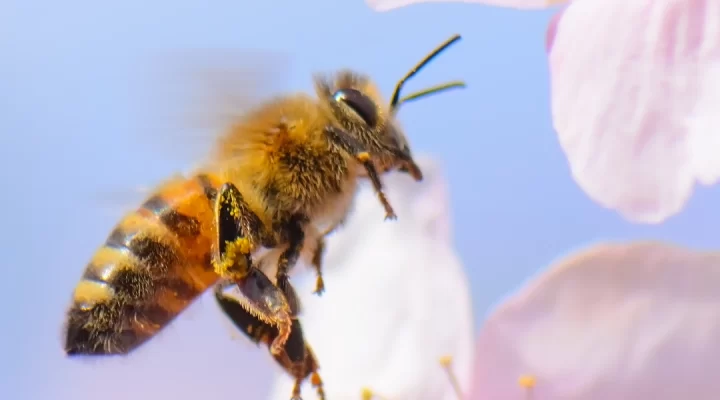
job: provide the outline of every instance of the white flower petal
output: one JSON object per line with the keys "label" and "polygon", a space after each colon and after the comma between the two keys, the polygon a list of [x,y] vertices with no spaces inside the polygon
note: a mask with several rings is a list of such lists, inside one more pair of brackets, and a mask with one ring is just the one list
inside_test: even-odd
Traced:
{"label": "white flower petal", "polygon": [[720,271],[720,252],[697,252],[674,245],[652,242],[639,242],[627,244],[606,244],[593,246],[562,260],[528,284],[499,307],[484,324],[479,337],[472,399],[526,400],[526,390],[518,387],[518,379],[525,374],[535,377],[532,400],[604,400],[613,399],[642,400],[717,399],[720,383],[716,376],[720,366]]}
{"label": "white flower petal", "polygon": [[558,23],[550,25],[549,38],[553,122],[576,182],[600,205],[617,210],[631,221],[657,223],[678,212],[690,196],[695,182],[715,183],[720,175],[720,160],[712,154],[720,141],[720,118],[717,111],[720,100],[720,0],[577,0],[568,6]]}
{"label": "white flower petal", "polygon": [[[307,339],[317,356],[328,399],[359,399],[362,388],[367,387],[384,396],[394,399],[456,400],[447,376],[439,364],[440,356],[453,355],[453,368],[463,388],[467,391],[472,365],[473,331],[471,301],[466,276],[453,248],[449,234],[449,206],[444,179],[434,162],[420,159],[425,179],[420,184],[404,174],[395,173],[384,176],[388,196],[399,217],[396,221],[384,221],[384,212],[371,188],[366,186],[360,191],[355,208],[346,226],[329,239],[324,263],[326,291],[320,298],[312,293],[314,278],[304,282],[297,280],[297,289],[305,309],[301,319]],[[293,381],[285,374],[280,373],[270,399],[288,400]],[[307,382],[302,388],[303,398],[308,400],[316,398],[313,389]]]}

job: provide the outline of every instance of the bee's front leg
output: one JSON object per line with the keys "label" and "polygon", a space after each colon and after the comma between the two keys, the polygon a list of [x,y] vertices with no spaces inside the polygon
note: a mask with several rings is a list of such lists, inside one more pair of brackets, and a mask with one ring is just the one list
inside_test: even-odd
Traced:
{"label": "bee's front leg", "polygon": [[363,165],[378,197],[385,210],[386,214],[385,219],[396,219],[397,217],[383,190],[383,186],[374,163],[372,161],[370,153],[356,140],[352,136],[338,128],[331,126],[327,126],[326,132],[332,141],[349,153],[353,155],[357,161]]}

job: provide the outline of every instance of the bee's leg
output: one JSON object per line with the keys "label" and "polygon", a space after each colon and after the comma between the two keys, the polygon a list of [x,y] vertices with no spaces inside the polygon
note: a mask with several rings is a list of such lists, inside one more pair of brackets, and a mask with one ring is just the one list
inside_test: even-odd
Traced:
{"label": "bee's leg", "polygon": [[361,163],[365,168],[379,199],[385,210],[386,214],[385,219],[396,219],[397,217],[383,190],[383,186],[374,164],[372,163],[370,153],[355,139],[345,132],[337,128],[331,126],[326,129],[326,133],[330,136],[331,140],[337,144],[346,151],[354,155],[357,161]]}
{"label": "bee's leg", "polygon": [[373,163],[371,161],[368,153],[365,152],[356,154],[357,159],[363,164],[380,201],[384,208],[386,213],[385,220],[395,220],[397,217],[392,207],[383,190],[383,186],[378,174]]}
{"label": "bee's leg", "polygon": [[235,300],[249,313],[263,323],[276,327],[279,333],[271,345],[271,354],[280,356],[291,332],[292,318],[292,311],[282,291],[259,269],[253,266],[250,254],[253,249],[252,235],[260,229],[260,225],[255,225],[257,217],[250,211],[237,188],[230,183],[226,183],[220,190],[216,199],[215,212],[218,236],[218,253],[214,263],[215,270],[222,278],[231,280],[240,290],[241,296]]}
{"label": "bee's leg", "polygon": [[239,190],[231,183],[226,183],[220,189],[216,198],[214,207],[217,230],[217,252],[216,257],[213,261],[215,271],[220,277],[232,280],[236,280],[245,277],[252,265],[250,255],[253,249],[252,233],[247,223],[248,219],[258,218],[248,208]]}
{"label": "bee's leg", "polygon": [[223,287],[228,284],[217,285],[215,289],[216,300],[225,314],[233,323],[237,327],[257,343],[268,330],[274,330],[271,335],[270,351],[274,356],[279,357],[279,362],[291,363],[286,350],[289,340],[295,341],[292,327],[296,320],[292,316],[292,312],[283,292],[258,268],[251,267],[246,277],[232,282],[240,289],[236,296],[228,296],[223,293]]}
{"label": "bee's leg", "polygon": [[323,237],[318,237],[317,244],[315,250],[313,254],[312,263],[313,268],[316,270],[317,275],[316,279],[316,283],[314,293],[320,295],[325,291],[324,281],[322,275],[322,260],[325,248],[325,241]]}
{"label": "bee's leg", "polygon": [[414,180],[419,182],[423,180],[423,175],[422,171],[409,154],[406,154],[405,152],[401,152],[395,155],[400,161],[400,166],[398,169],[398,171],[409,174]]}
{"label": "bee's leg", "polygon": [[297,263],[300,253],[305,241],[304,222],[307,218],[298,215],[292,218],[281,228],[284,232],[288,246],[279,256],[276,275],[276,284],[285,295],[289,304],[295,316],[300,310],[300,304],[299,299],[294,289],[289,282],[288,271]]}
{"label": "bee's leg", "polygon": [[306,359],[305,360],[305,370],[310,373],[310,380],[311,384],[316,390],[319,400],[325,400],[325,395],[323,382],[318,372],[319,366],[316,357],[309,344],[306,343],[305,346]]}
{"label": "bee's leg", "polygon": [[325,287],[322,270],[324,253],[326,245],[324,237],[333,232],[337,229],[337,227],[345,223],[345,218],[337,221],[332,225],[326,228],[325,231],[320,234],[317,240],[312,259],[312,265],[317,274],[316,285],[314,293],[320,295],[325,291]]}
{"label": "bee's leg", "polygon": [[316,371],[311,374],[310,379],[312,385],[316,390],[318,397],[319,400],[325,400],[325,394],[323,384],[323,382],[318,372]]}
{"label": "bee's leg", "polygon": [[[257,344],[266,336],[273,342],[278,335],[278,330],[259,319],[249,312],[241,299],[223,294],[225,284],[216,285],[215,292],[216,299],[225,313],[238,328]],[[284,344],[281,352],[273,355],[275,359],[285,371],[295,378],[295,383],[292,394],[294,399],[301,399],[301,384],[307,374],[304,372],[307,359],[306,346],[302,328],[299,320],[293,319],[290,335]],[[263,293],[267,303],[272,303],[283,297],[282,293],[277,289]]]}
{"label": "bee's leg", "polygon": [[248,312],[248,306],[244,304],[247,300],[231,296],[225,293],[226,288],[235,285],[234,282],[227,281],[223,281],[214,286],[214,295],[217,303],[224,314],[229,318],[233,325],[250,338],[253,342],[258,343],[262,340],[263,336],[273,328]]}
{"label": "bee's leg", "polygon": [[[267,322],[267,318],[257,317],[258,314],[262,315],[263,311],[258,312],[257,310],[268,304],[283,303],[284,295],[274,286],[262,294],[254,302],[248,299],[242,289],[246,289],[253,285],[244,285],[241,289],[239,296],[230,296],[224,293],[225,288],[235,284],[225,281],[216,285],[214,290],[215,298],[224,314],[228,317],[235,326],[255,343],[259,343],[267,335],[270,339],[269,347],[273,345],[278,337],[282,338],[284,334],[279,327]],[[297,336],[302,342],[302,329],[296,329],[297,320],[292,318],[291,327],[281,351],[277,354],[273,354],[277,361],[284,367],[293,365],[293,358],[304,358],[304,348],[301,354],[289,353],[296,350]],[[264,314],[273,314],[265,309]],[[261,276],[253,274],[256,280]],[[270,281],[267,277],[259,279]]]}
{"label": "bee's leg", "polygon": [[301,399],[301,385],[305,378],[308,374],[307,365],[308,356],[312,356],[307,349],[303,333],[302,327],[298,319],[294,319],[291,334],[285,346],[285,352],[286,358],[282,358],[276,357],[276,361],[280,364],[287,373],[295,379],[292,394],[292,400]]}
{"label": "bee's leg", "polygon": [[303,379],[299,378],[295,378],[295,379],[292,391],[292,395],[291,400],[302,400],[301,393],[301,386]]}

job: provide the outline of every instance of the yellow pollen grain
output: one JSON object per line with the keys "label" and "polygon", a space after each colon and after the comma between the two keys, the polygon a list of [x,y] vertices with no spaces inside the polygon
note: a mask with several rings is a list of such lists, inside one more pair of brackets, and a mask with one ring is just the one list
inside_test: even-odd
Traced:
{"label": "yellow pollen grain", "polygon": [[442,357],[441,357],[439,361],[442,366],[447,367],[452,363],[452,356],[447,355]]}
{"label": "yellow pollen grain", "polygon": [[213,262],[215,271],[220,276],[230,277],[239,279],[245,276],[247,271],[233,271],[237,265],[238,257],[250,254],[253,249],[252,243],[246,238],[239,238],[235,240],[226,242],[226,248],[225,255],[222,260]]}
{"label": "yellow pollen grain", "polygon": [[243,255],[249,254],[253,250],[252,247],[253,247],[248,238],[239,238],[230,244],[232,247],[232,251],[237,252]]}
{"label": "yellow pollen grain", "polygon": [[534,376],[530,375],[521,375],[518,380],[518,385],[526,389],[531,389],[535,387],[536,383],[536,379]]}
{"label": "yellow pollen grain", "polygon": [[370,158],[370,154],[367,152],[362,152],[357,154],[357,159],[361,162],[365,162],[369,160]]}
{"label": "yellow pollen grain", "polygon": [[369,388],[362,388],[362,390],[361,394],[362,400],[370,400],[372,399],[374,394],[373,393]]}

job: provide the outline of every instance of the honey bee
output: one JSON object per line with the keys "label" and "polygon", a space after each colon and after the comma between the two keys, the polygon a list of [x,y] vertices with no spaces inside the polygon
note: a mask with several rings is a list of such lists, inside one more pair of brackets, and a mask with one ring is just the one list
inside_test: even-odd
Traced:
{"label": "honey bee", "polygon": [[[310,346],[305,340],[300,322],[297,318],[293,318],[291,332],[284,346],[284,351],[282,355],[274,357],[277,363],[296,380],[292,392],[292,400],[301,400],[301,383],[310,376],[311,383],[315,388],[320,400],[325,399],[322,380],[318,372],[319,366],[316,358]],[[265,322],[251,313],[231,296],[226,295],[223,291],[225,285],[219,284],[214,289],[216,300],[221,309],[234,325],[256,344],[263,343],[269,347],[279,334],[279,330],[274,326]],[[268,303],[282,302],[282,293],[273,286],[265,295]],[[264,281],[263,277],[258,278]]]}
{"label": "honey bee", "polygon": [[[389,106],[383,108],[378,90],[367,76],[345,69],[331,77],[315,76],[316,98],[303,94],[286,95],[262,104],[239,119],[218,141],[210,162],[189,176],[177,176],[165,182],[136,210],[126,215],[92,257],[74,291],[72,304],[67,313],[65,350],[68,355],[94,355],[127,354],[151,338],[201,294],[221,279],[237,285],[243,295],[238,303],[265,325],[277,330],[269,346],[273,356],[283,357],[300,305],[288,278],[288,271],[296,264],[302,252],[307,252],[318,275],[316,293],[323,290],[321,261],[325,235],[335,229],[349,213],[358,179],[370,179],[389,219],[396,216],[384,194],[380,174],[393,168],[405,171],[419,181],[423,175],[413,160],[405,137],[394,119],[400,104],[451,88],[464,87],[463,82],[452,82],[400,97],[403,84],[437,55],[461,37],[456,34],[427,56],[397,83]],[[277,254],[275,282],[263,273],[253,258],[260,248],[273,249]],[[279,289],[283,296],[267,293]]]}

